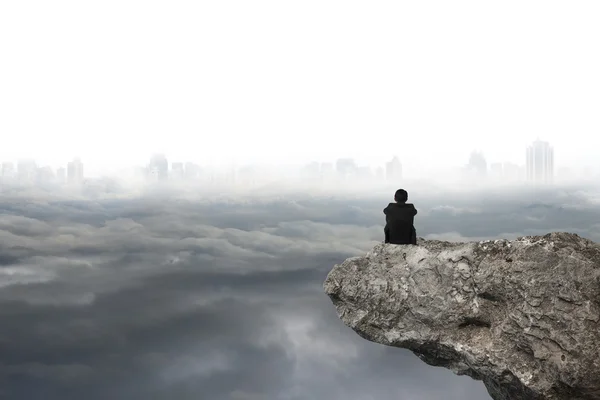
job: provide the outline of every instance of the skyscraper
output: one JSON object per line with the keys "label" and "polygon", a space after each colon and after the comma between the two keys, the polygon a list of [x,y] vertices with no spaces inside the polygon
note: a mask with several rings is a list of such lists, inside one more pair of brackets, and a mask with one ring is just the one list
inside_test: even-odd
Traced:
{"label": "skyscraper", "polygon": [[256,166],[252,165],[247,165],[242,167],[238,171],[238,182],[240,186],[248,188],[253,188],[257,186],[258,182],[258,172]]}
{"label": "skyscraper", "polygon": [[166,156],[163,154],[154,154],[151,158],[148,168],[149,178],[153,180],[160,180],[160,181],[168,179],[168,162]]}
{"label": "skyscraper", "polygon": [[302,170],[302,178],[310,182],[317,182],[320,180],[321,170],[321,164],[318,162],[311,162],[303,167]]}
{"label": "skyscraper", "polygon": [[170,176],[174,178],[175,179],[179,180],[184,178],[185,172],[184,163],[182,162],[173,162],[171,165],[171,172]]}
{"label": "skyscraper", "polygon": [[45,166],[40,168],[39,167],[37,176],[38,182],[43,184],[46,183],[50,183],[54,181],[55,179],[55,175],[53,169],[49,166]]}
{"label": "skyscraper", "polygon": [[373,178],[373,172],[370,166],[362,166],[358,168],[357,173],[357,177],[361,182],[366,183],[372,182]]}
{"label": "skyscraper", "polygon": [[2,169],[1,174],[3,178],[13,178],[15,177],[15,173],[14,166],[12,162],[3,162],[2,165]]}
{"label": "skyscraper", "polygon": [[62,184],[66,181],[66,169],[63,167],[59,167],[56,172],[57,183],[58,182]]}
{"label": "skyscraper", "polygon": [[75,159],[67,164],[67,178],[69,183],[83,183],[83,164],[79,158],[75,158]]}
{"label": "skyscraper", "polygon": [[201,170],[200,166],[192,162],[186,162],[184,166],[184,175],[186,179],[195,179],[199,178],[202,171]]}
{"label": "skyscraper", "polygon": [[322,162],[320,166],[320,180],[323,182],[330,182],[334,179],[335,175],[334,168],[333,164],[328,162]]}
{"label": "skyscraper", "polygon": [[397,156],[394,156],[392,160],[386,163],[386,179],[391,182],[399,182],[402,178],[402,165]]}
{"label": "skyscraper", "polygon": [[535,184],[548,184],[553,182],[554,168],[554,154],[552,146],[547,142],[538,139],[526,148],[526,174],[527,180]]}
{"label": "skyscraper", "polygon": [[17,164],[17,172],[18,178],[21,182],[26,183],[34,183],[37,176],[37,165],[35,161],[30,159],[20,159]]}
{"label": "skyscraper", "polygon": [[339,178],[345,181],[350,179],[355,176],[358,170],[358,167],[355,162],[353,158],[341,158],[336,161],[336,171]]}
{"label": "skyscraper", "polygon": [[503,178],[504,178],[503,164],[501,163],[491,163],[489,168],[490,176],[494,179],[499,180]]}
{"label": "skyscraper", "polygon": [[480,178],[487,176],[487,162],[484,156],[481,152],[475,151],[471,153],[467,167],[468,172],[471,177]]}

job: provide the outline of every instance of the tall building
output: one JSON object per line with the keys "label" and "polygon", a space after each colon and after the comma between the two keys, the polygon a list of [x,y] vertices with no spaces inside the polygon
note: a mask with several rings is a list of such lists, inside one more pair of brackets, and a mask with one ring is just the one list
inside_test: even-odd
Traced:
{"label": "tall building", "polygon": [[57,182],[61,183],[65,183],[66,181],[66,169],[63,167],[59,167],[56,172],[56,174]]}
{"label": "tall building", "polygon": [[175,179],[183,179],[185,170],[184,167],[184,163],[182,162],[173,162],[171,165],[171,176]]}
{"label": "tall building", "polygon": [[45,166],[40,168],[39,167],[38,172],[37,179],[39,183],[50,183],[54,182],[55,178],[55,175],[53,169],[49,166]]}
{"label": "tall building", "polygon": [[198,165],[192,162],[186,162],[184,168],[184,174],[186,179],[196,179],[200,177],[201,173],[201,167]]}
{"label": "tall building", "polygon": [[237,170],[235,166],[233,165],[229,165],[231,166],[226,167],[223,177],[223,183],[227,185],[235,185],[237,181]]}
{"label": "tall building", "polygon": [[328,162],[324,162],[320,164],[320,178],[322,182],[331,182],[334,178],[335,175],[334,168],[333,164]]}
{"label": "tall building", "polygon": [[168,179],[168,162],[166,156],[163,154],[154,154],[151,158],[148,168],[148,172],[150,180],[158,180],[160,181]]}
{"label": "tall building", "polygon": [[67,179],[69,183],[82,183],[83,181],[84,173],[83,168],[83,164],[79,158],[75,158],[75,159],[67,164]]}
{"label": "tall building", "polygon": [[487,162],[484,156],[481,152],[475,151],[471,153],[467,167],[467,169],[471,177],[481,178],[487,176]]}
{"label": "tall building", "polygon": [[494,179],[499,180],[503,178],[504,178],[503,164],[501,163],[491,163],[490,166],[490,176]]}
{"label": "tall building", "polygon": [[15,173],[14,166],[12,162],[3,162],[2,165],[2,169],[1,174],[3,178],[13,178],[15,177]]}
{"label": "tall building", "polygon": [[526,176],[528,181],[537,184],[549,184],[553,182],[554,168],[554,152],[552,146],[547,142],[538,139],[526,148]]}
{"label": "tall building", "polygon": [[34,160],[28,159],[23,159],[18,161],[17,166],[17,173],[19,181],[26,183],[31,183],[35,182],[37,175],[37,165]]}
{"label": "tall building", "polygon": [[373,180],[373,172],[370,166],[362,166],[358,168],[357,173],[357,178],[362,182],[372,182]]}
{"label": "tall building", "polygon": [[348,180],[358,172],[358,167],[353,158],[341,158],[336,161],[336,171],[339,177],[343,180]]}
{"label": "tall building", "polygon": [[321,164],[318,162],[311,162],[303,167],[301,171],[302,177],[304,179],[311,182],[316,182],[320,181],[321,175]]}
{"label": "tall building", "polygon": [[402,165],[398,158],[399,157],[394,156],[392,160],[386,163],[386,180],[393,182],[399,182],[402,178]]}
{"label": "tall building", "polygon": [[252,165],[247,165],[240,168],[238,172],[238,183],[242,186],[248,188],[253,188],[257,186],[258,182],[258,172],[256,166]]}

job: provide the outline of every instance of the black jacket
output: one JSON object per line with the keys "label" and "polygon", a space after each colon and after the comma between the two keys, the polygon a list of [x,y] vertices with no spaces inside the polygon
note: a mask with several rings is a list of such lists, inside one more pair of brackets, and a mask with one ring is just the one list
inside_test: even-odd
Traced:
{"label": "black jacket", "polygon": [[390,203],[383,211],[386,216],[386,224],[384,229],[385,237],[385,243],[398,244],[416,244],[416,231],[414,227],[414,217],[418,212],[412,203]]}

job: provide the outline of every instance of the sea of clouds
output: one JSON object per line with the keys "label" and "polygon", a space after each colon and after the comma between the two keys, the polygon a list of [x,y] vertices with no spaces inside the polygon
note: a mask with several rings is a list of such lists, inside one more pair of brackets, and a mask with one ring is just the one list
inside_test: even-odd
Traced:
{"label": "sea of clouds", "polygon": [[[366,400],[388,398],[408,400],[447,399],[476,400],[489,398],[482,383],[423,363],[409,351],[368,343],[342,324],[321,286],[329,270],[346,258],[363,254],[383,239],[384,209],[394,193],[304,192],[206,194],[199,189],[179,191],[106,185],[96,189],[54,191],[26,188],[3,188],[0,197],[0,399],[177,399],[286,400],[331,399]],[[507,238],[566,230],[600,242],[600,190],[589,185],[541,189],[509,188],[464,191],[406,187],[419,212],[415,220],[419,237],[456,241]]]}

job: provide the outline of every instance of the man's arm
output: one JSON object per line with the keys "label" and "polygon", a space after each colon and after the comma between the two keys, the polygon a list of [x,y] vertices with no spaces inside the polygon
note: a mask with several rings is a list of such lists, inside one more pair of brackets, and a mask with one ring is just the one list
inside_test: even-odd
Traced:
{"label": "man's arm", "polygon": [[386,224],[384,228],[384,237],[385,235],[384,243],[389,243],[390,238],[389,237],[389,226]]}

